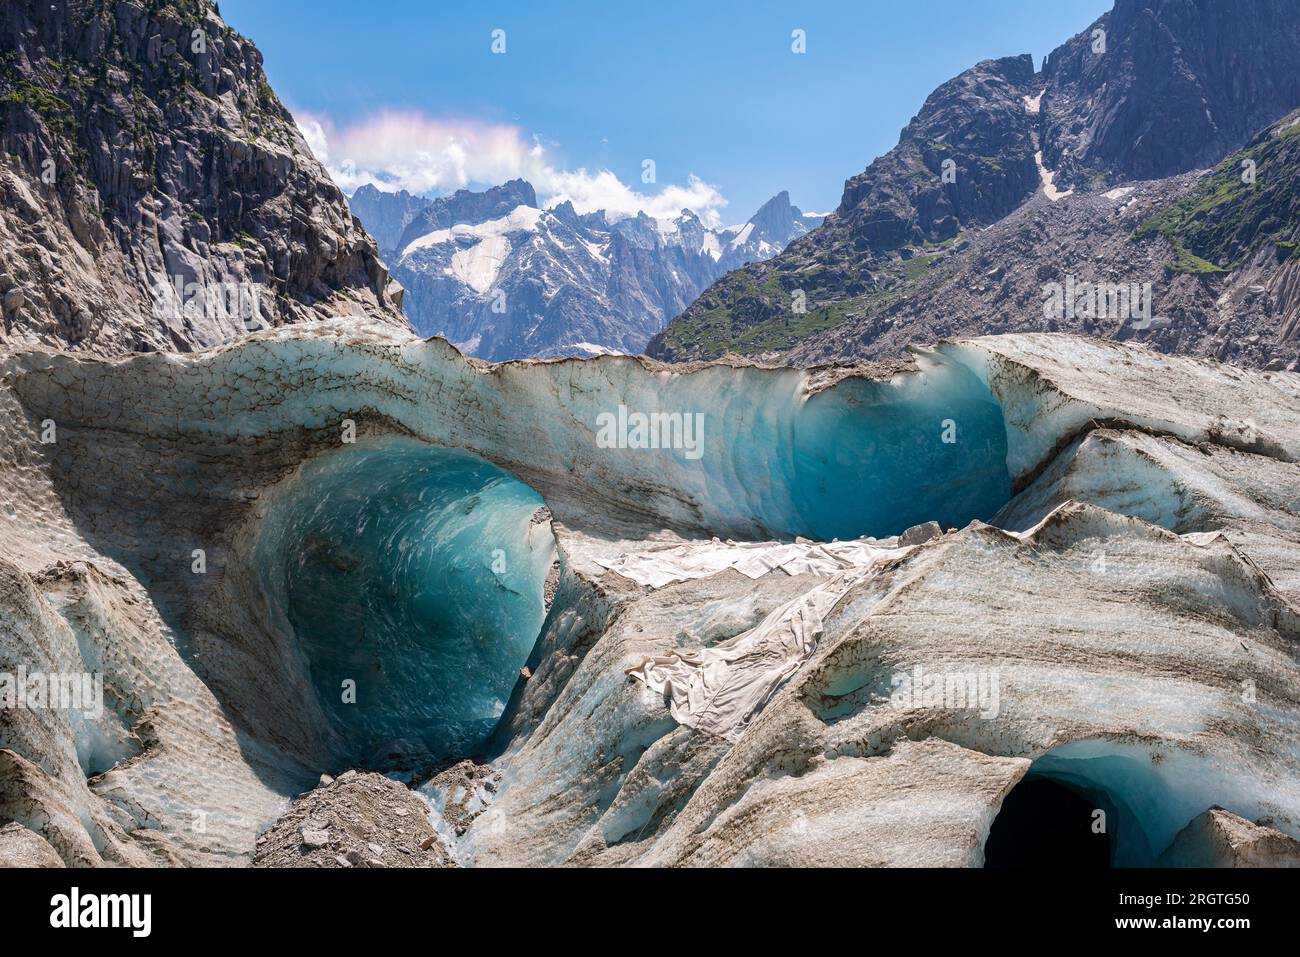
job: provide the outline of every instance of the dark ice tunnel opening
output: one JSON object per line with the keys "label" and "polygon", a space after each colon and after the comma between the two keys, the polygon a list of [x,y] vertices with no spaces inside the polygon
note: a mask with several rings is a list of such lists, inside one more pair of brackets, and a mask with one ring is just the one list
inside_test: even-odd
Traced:
{"label": "dark ice tunnel opening", "polygon": [[1103,740],[1081,740],[1048,751],[1033,762],[1024,778],[1009,793],[993,822],[985,846],[986,867],[1043,868],[1103,866],[1118,867],[1156,867],[1178,832],[1207,805],[1189,787],[1175,787],[1157,769],[1164,760],[1161,755]]}
{"label": "dark ice tunnel opening", "polygon": [[1109,834],[1093,832],[1094,804],[1080,793],[1050,778],[1028,777],[1016,785],[1005,799],[992,825],[985,847],[985,868],[1065,868],[1076,869],[1107,868],[1110,863],[1111,850]]}
{"label": "dark ice tunnel opening", "polygon": [[502,713],[544,621],[544,583],[556,552],[549,522],[533,520],[542,497],[503,471],[469,453],[392,438],[364,442],[305,464],[300,481],[267,511],[255,557],[267,594],[291,626],[298,654],[322,709],[341,743],[339,766],[391,767],[396,760],[418,761],[471,755],[486,742]]}

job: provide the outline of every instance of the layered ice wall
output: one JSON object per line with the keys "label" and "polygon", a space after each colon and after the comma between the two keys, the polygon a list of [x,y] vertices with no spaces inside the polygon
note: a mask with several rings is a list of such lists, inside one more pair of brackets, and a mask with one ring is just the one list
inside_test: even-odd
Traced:
{"label": "layered ice wall", "polygon": [[[380,433],[395,430],[430,443],[477,453],[539,491],[562,522],[616,533],[669,529],[682,534],[759,539],[800,535],[823,538],[899,532],[915,519],[942,518],[953,525],[992,514],[1009,493],[1004,432],[997,403],[979,376],[944,354],[920,356],[917,369],[877,380],[843,372],[827,380],[804,371],[716,365],[679,371],[630,357],[492,366],[465,360],[442,340],[415,341],[372,327],[359,339],[354,325],[313,324],[267,333],[182,363],[166,357],[135,357],[124,375],[55,355],[15,383],[28,400],[68,427],[111,430],[115,422],[228,447],[257,436],[301,433],[324,446],[336,444],[344,421],[351,418]],[[635,434],[602,441],[601,422],[623,414],[702,417],[694,442],[639,448]],[[75,396],[113,379],[105,408],[81,403]],[[60,397],[57,383],[76,384],[71,395]]]}
{"label": "layered ice wall", "polygon": [[[1011,481],[1007,465],[1007,439],[1001,410],[985,383],[958,363],[926,362],[921,373],[887,381],[853,378],[808,399],[796,414],[790,476],[772,476],[771,481],[789,485],[795,518],[785,530],[820,539],[895,535],[913,525],[935,520],[945,527],[960,527],[974,518],[989,518],[1009,498]],[[727,442],[743,447],[753,440],[738,430],[732,430]]]}
{"label": "layered ice wall", "polygon": [[[109,556],[143,586],[169,626],[183,657],[236,719],[273,752],[250,749],[249,760],[279,765],[288,780],[311,781],[313,772],[361,759],[376,767],[392,754],[473,754],[509,697],[542,623],[542,581],[550,561],[549,530],[531,519],[543,497],[565,528],[591,542],[708,536],[759,539],[887,534],[932,517],[954,525],[994,512],[1010,488],[997,407],[977,375],[945,357],[926,357],[918,370],[881,379],[719,365],[680,371],[627,357],[492,366],[463,359],[442,340],[418,341],[387,329],[343,322],[289,327],[190,358],[147,354],[114,364],[39,352],[8,361],[18,423],[33,430],[8,448],[43,463],[41,472],[12,471],[41,485],[14,497],[8,527],[37,569],[68,554]],[[645,447],[626,434],[601,442],[601,417],[622,415],[698,416],[694,441]],[[42,446],[38,429],[53,422],[58,441]]]}

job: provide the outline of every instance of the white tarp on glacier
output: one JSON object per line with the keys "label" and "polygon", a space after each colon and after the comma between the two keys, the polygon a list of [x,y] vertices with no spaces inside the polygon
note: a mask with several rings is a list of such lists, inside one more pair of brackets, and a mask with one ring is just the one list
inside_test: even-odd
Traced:
{"label": "white tarp on glacier", "polygon": [[790,575],[809,574],[831,575],[844,570],[869,566],[881,560],[901,556],[910,549],[898,547],[896,538],[883,539],[865,538],[847,541],[817,542],[799,539],[792,543],[768,542],[737,543],[715,539],[653,551],[625,554],[613,559],[598,557],[594,559],[597,564],[637,583],[657,589],[675,582],[705,578],[731,568],[752,579],[757,579],[778,568]]}
{"label": "white tarp on glacier", "polygon": [[695,650],[677,649],[660,656],[647,657],[626,672],[653,690],[668,695],[671,714],[677,722],[735,741],[781,686],[815,652],[826,615],[851,588],[874,573],[884,563],[907,554],[915,546],[895,547],[896,539],[819,543],[722,543],[715,540],[645,554],[624,556],[616,561],[599,563],[637,581],[657,587],[672,581],[704,577],[730,567],[755,580],[778,567],[792,576],[805,573],[834,575],[828,581],[775,609],[757,626],[715,646]]}

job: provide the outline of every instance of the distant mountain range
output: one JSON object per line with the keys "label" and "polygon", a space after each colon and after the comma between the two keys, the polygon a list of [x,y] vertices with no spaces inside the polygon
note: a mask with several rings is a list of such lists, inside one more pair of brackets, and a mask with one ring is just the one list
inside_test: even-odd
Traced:
{"label": "distant mountain range", "polygon": [[[1300,128],[1290,113],[1300,105],[1300,3],[1295,0],[1119,0],[1112,10],[1050,54],[1037,72],[1029,55],[984,61],[937,88],[902,132],[897,146],[846,182],[841,203],[821,227],[792,242],[782,255],[738,269],[717,282],[649,343],[651,357],[679,361],[715,358],[729,352],[803,364],[896,357],[908,344],[947,337],[1016,331],[1060,331],[1140,341],[1163,351],[1206,355],[1280,369],[1300,365],[1299,155],[1294,145]],[[1089,284],[1151,286],[1151,318],[1086,309],[1045,310],[1045,291]]]}
{"label": "distant mountain range", "polygon": [[[1300,0],[1124,0],[1036,65],[1028,54],[983,61],[935,89],[889,151],[846,182],[839,207],[826,218],[804,214],[781,192],[741,226],[712,230],[687,210],[668,220],[577,212],[569,203],[543,209],[526,181],[434,199],[362,187],[347,202],[268,85],[256,46],[227,27],[211,3],[120,4],[99,0],[75,5],[9,0],[0,9],[0,196],[0,311],[4,339],[107,354],[206,348],[266,327],[360,313],[450,339],[468,353],[487,359],[645,351],[656,359],[688,361],[736,353],[799,365],[896,357],[909,343],[1000,332],[1055,331],[1136,341],[1159,349],[1278,369],[1300,368],[1300,94]],[[1150,287],[1149,318],[1069,305],[1053,315],[1043,300],[1049,290],[1097,286]],[[201,50],[188,45],[195,28],[207,36]]]}
{"label": "distant mountain range", "polygon": [[639,353],[667,320],[687,307],[711,282],[733,269],[777,255],[791,241],[819,225],[822,217],[802,213],[782,191],[742,225],[719,230],[706,227],[695,213],[685,209],[674,219],[655,219],[644,214],[616,219],[601,211],[580,215],[569,202],[543,210],[531,185],[520,179],[480,192],[465,190],[434,199],[362,186],[350,199],[351,208],[378,242],[381,254],[405,290],[405,308],[412,325],[423,335],[443,335],[468,354],[495,361],[526,357],[586,356],[608,352]]}

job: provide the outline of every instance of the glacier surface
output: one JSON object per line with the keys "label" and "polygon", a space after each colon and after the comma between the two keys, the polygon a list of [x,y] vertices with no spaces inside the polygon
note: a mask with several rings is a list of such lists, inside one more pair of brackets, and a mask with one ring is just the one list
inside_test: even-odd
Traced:
{"label": "glacier surface", "polygon": [[[1056,335],[986,337],[917,350],[911,368],[794,370],[728,362],[675,368],[628,356],[490,365],[395,330],[348,320],[288,327],[203,353],[108,360],[39,349],[1,353],[0,670],[102,673],[107,706],[98,718],[20,709],[0,710],[0,819],[22,823],[68,864],[246,864],[258,837],[324,770],[439,752],[491,763],[495,789],[453,841],[463,864],[709,864],[976,865],[1005,797],[1028,775],[1050,778],[1114,811],[1113,864],[1146,863],[1248,832],[1275,848],[1300,835],[1300,615],[1300,379]],[[702,453],[597,443],[598,416],[618,409],[705,415]],[[742,720],[696,720],[701,692],[714,707],[732,695]],[[662,683],[627,677],[648,661],[691,666]],[[934,519],[944,534],[898,540],[909,526]],[[560,567],[548,607],[542,592],[554,548]],[[899,696],[901,678],[925,675],[919,694]],[[813,607],[807,628],[790,630],[791,610]],[[351,679],[359,706],[337,693]]]}

